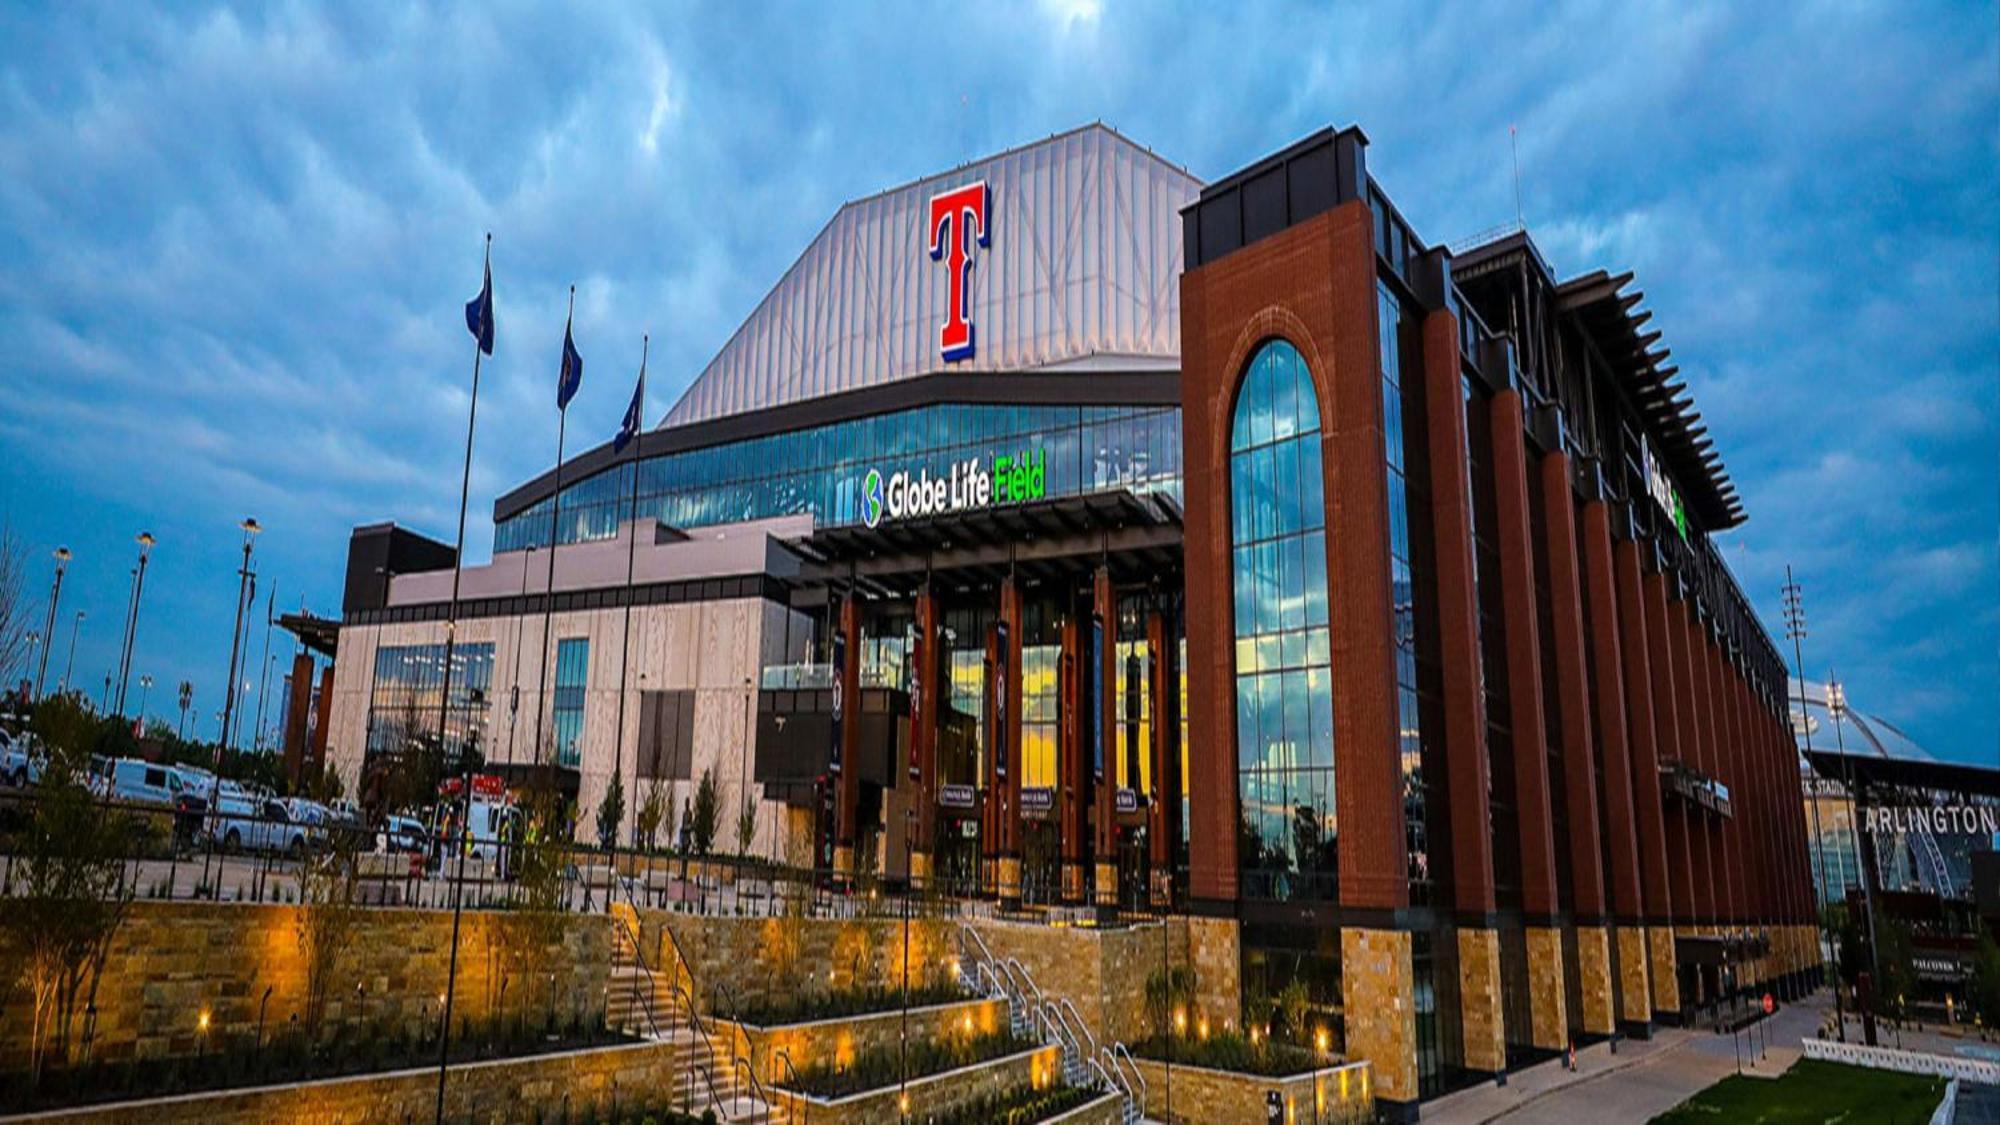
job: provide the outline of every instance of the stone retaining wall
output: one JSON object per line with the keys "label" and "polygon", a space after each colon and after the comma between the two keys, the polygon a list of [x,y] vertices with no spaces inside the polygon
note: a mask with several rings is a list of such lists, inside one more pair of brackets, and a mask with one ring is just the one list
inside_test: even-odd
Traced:
{"label": "stone retaining wall", "polygon": [[1285,1108],[1285,1122],[1359,1123],[1373,1120],[1374,1106],[1368,1065],[1360,1063],[1284,1077],[1265,1077],[1175,1064],[1170,1070],[1163,1062],[1143,1058],[1134,1060],[1146,1084],[1146,1116],[1162,1121],[1206,1125],[1266,1125],[1268,1093],[1276,1090]]}
{"label": "stone retaining wall", "polygon": [[[662,1043],[647,1043],[453,1067],[447,1080],[445,1118],[452,1122],[502,1123],[534,1118],[561,1120],[610,1115],[615,1106],[628,1110],[666,1105],[675,1094],[674,1046]],[[430,1120],[436,1110],[437,1070],[425,1068],[304,1083],[121,1103],[44,1114],[0,1118],[0,1122],[45,1122],[51,1125],[119,1125],[139,1119],[151,1125],[261,1125],[266,1122],[329,1125]]]}
{"label": "stone retaining wall", "polygon": [[[638,913],[648,966],[677,977],[676,947],[684,954],[698,994],[695,999],[705,1012],[725,1013],[738,1006],[753,1007],[807,990],[837,991],[870,986],[897,988],[902,980],[904,927],[899,919],[813,919],[798,917],[707,917],[644,909]],[[908,928],[911,984],[950,975],[956,923],[913,919]]]}
{"label": "stone retaining wall", "polygon": [[[299,938],[302,907],[275,905],[136,902],[113,940],[95,993],[96,1015],[92,1057],[109,1060],[194,1054],[257,1035],[261,1006],[266,1036],[281,1034],[304,1012],[308,976]],[[454,1014],[479,1023],[500,1014],[504,981],[506,1014],[541,1019],[552,1006],[560,1019],[577,1011],[601,1020],[610,956],[608,923],[603,916],[565,915],[555,923],[552,942],[536,945],[520,928],[520,913],[469,910],[462,915]],[[448,911],[356,907],[327,977],[325,1022],[404,1023],[411,1032],[436,1018],[450,958],[452,914]],[[0,1070],[25,1067],[32,1015],[27,995],[10,970],[0,974]],[[0,967],[22,965],[20,952],[0,947]],[[204,1035],[201,1013],[210,1018]]]}
{"label": "stone retaining wall", "polygon": [[[781,1082],[786,1075],[778,1053],[783,1052],[797,1072],[823,1063],[844,1066],[871,1050],[896,1048],[906,1024],[901,1009],[868,1015],[766,1027],[716,1020],[718,1028],[735,1039],[736,1051],[749,1059],[760,1080],[769,1085]],[[993,1034],[1006,1029],[1008,1014],[1003,1000],[976,1000],[958,1003],[915,1008],[908,1013],[907,1026],[910,1042],[949,1041]]]}
{"label": "stone retaining wall", "polygon": [[[908,1082],[907,1089],[913,1118],[926,1113],[943,1113],[978,1100],[1030,1085],[1039,1087],[1059,1079],[1060,1057],[1056,1047],[1043,1047]],[[774,1103],[789,1112],[791,1120],[810,1120],[821,1125],[855,1125],[900,1120],[898,1101],[901,1092],[895,1084],[829,1101],[775,1088],[771,1092]]]}

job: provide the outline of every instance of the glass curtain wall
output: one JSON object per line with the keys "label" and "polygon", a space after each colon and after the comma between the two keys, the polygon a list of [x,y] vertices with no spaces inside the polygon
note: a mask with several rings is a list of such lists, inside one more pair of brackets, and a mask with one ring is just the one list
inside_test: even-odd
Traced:
{"label": "glass curtain wall", "polygon": [[1337,886],[1335,784],[1323,486],[1318,397],[1303,359],[1289,342],[1274,339],[1264,344],[1250,361],[1231,423],[1231,524],[1242,886],[1246,897],[1333,900]]}
{"label": "glass curtain wall", "polygon": [[[443,691],[444,644],[382,646],[376,650],[365,746],[365,756],[394,755],[436,742]],[[492,678],[494,647],[492,643],[454,645],[450,704],[444,715],[444,751],[448,762],[467,748],[485,754],[488,699]]]}
{"label": "glass curtain wall", "polygon": [[574,768],[580,764],[581,742],[584,731],[584,716],[589,654],[588,638],[566,638],[558,641],[553,705],[554,760],[560,765]]}
{"label": "glass curtain wall", "polygon": [[[996,456],[1041,453],[1046,463],[1046,495],[1054,497],[1118,488],[1179,494],[1181,471],[1179,408],[940,404],[649,458],[638,463],[638,511],[675,527],[698,527],[811,512],[825,526],[860,522],[858,491],[867,469],[949,474],[952,466],[976,458],[989,467]],[[558,538],[563,543],[609,539],[631,504],[634,464],[629,461],[563,487]],[[552,501],[546,498],[495,525],[495,552],[548,546]]]}

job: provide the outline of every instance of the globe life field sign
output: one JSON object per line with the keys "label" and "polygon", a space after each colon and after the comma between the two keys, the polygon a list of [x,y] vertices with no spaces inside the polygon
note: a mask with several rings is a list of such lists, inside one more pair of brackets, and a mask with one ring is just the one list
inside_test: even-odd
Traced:
{"label": "globe life field sign", "polygon": [[873,528],[884,522],[973,510],[993,506],[1016,504],[1043,498],[1047,490],[1045,450],[1038,449],[1019,453],[995,455],[989,463],[975,457],[953,463],[945,473],[933,475],[927,466],[914,471],[898,470],[886,476],[877,468],[868,469],[861,482],[861,512],[864,525]]}

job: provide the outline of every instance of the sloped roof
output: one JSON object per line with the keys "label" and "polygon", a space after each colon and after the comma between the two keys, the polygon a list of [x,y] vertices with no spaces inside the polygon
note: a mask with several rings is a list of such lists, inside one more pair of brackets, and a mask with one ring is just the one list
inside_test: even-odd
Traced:
{"label": "sloped roof", "polygon": [[[1179,351],[1179,276],[1184,258],[1178,210],[1198,195],[1200,181],[1102,124],[1092,124],[844,205],[668,412],[660,428],[675,427],[944,371],[1027,371],[1066,367],[1124,370],[1177,370]],[[939,191],[986,180],[991,193],[990,247],[980,247],[972,271],[970,307],[979,345],[974,357],[947,365],[936,340],[947,306],[947,270],[928,255],[928,199]]]}

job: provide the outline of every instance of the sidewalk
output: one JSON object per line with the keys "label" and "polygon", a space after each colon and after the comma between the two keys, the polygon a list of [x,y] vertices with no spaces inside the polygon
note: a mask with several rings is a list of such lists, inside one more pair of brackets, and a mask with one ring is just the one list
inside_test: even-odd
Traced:
{"label": "sidewalk", "polygon": [[[1650,1041],[1622,1041],[1615,1056],[1607,1043],[1578,1051],[1578,1070],[1572,1073],[1555,1060],[1509,1075],[1507,1086],[1484,1085],[1438,1099],[1422,1107],[1423,1122],[1467,1125],[1502,1120],[1510,1123],[1606,1121],[1642,1123],[1737,1070],[1737,1055],[1731,1037],[1706,1030],[1661,1028]],[[1769,1048],[1753,1063],[1747,1036],[1736,1040],[1746,1053],[1742,1073],[1776,1076],[1800,1056],[1799,1041],[1819,1027],[1823,1010],[1817,998],[1786,1008],[1759,1026],[1756,1038],[1761,1048],[1768,1028]]]}

